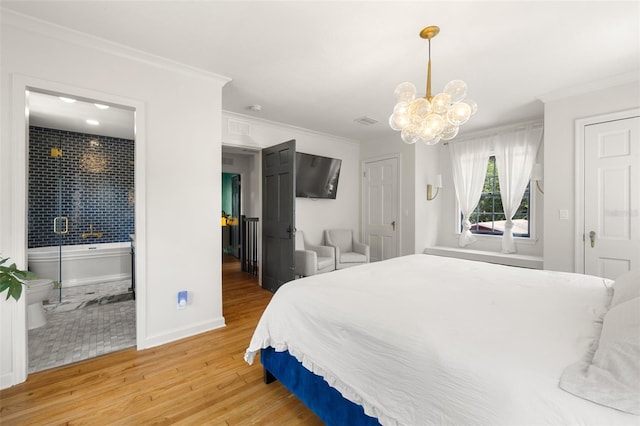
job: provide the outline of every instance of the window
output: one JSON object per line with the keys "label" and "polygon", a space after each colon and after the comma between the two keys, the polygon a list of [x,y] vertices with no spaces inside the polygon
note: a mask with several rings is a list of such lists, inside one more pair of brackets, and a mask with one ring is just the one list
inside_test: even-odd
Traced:
{"label": "window", "polygon": [[[472,223],[471,232],[475,234],[502,235],[504,231],[506,219],[503,210],[499,184],[498,173],[495,160],[495,156],[490,156],[487,166],[487,172],[482,193],[478,205],[468,219]],[[516,237],[530,237],[530,207],[530,182],[525,191],[519,207],[513,219],[514,224],[513,229],[513,235]]]}

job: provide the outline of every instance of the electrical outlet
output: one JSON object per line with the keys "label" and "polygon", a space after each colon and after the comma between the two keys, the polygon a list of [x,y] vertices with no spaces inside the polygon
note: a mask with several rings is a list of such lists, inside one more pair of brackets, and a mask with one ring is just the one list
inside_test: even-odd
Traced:
{"label": "electrical outlet", "polygon": [[187,307],[188,299],[188,292],[186,291],[179,291],[177,295],[177,309],[184,309]]}

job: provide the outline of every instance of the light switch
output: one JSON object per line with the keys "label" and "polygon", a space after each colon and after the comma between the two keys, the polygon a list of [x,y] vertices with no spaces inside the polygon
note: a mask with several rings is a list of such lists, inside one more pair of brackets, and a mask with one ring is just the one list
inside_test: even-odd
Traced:
{"label": "light switch", "polygon": [[559,212],[559,219],[562,220],[568,220],[569,218],[569,211],[565,209],[560,209]]}

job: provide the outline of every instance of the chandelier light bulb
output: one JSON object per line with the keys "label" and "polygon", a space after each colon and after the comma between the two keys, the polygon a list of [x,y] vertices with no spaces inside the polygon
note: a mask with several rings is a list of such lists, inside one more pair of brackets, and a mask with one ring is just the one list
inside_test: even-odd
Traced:
{"label": "chandelier light bulb", "polygon": [[461,101],[466,97],[467,91],[467,86],[465,82],[461,80],[451,80],[445,87],[443,92],[449,95],[451,104],[455,104]]}
{"label": "chandelier light bulb", "polygon": [[461,102],[451,106],[447,112],[447,119],[449,123],[454,125],[459,126],[467,122],[471,115],[471,109],[469,105],[463,102]]}
{"label": "chandelier light bulb", "polygon": [[430,102],[424,98],[416,98],[410,105],[409,112],[412,116],[417,117],[424,119],[431,113],[432,108]]}
{"label": "chandelier light bulb", "polygon": [[412,144],[421,141],[428,145],[436,144],[441,140],[450,140],[456,137],[459,132],[460,126],[467,122],[477,111],[478,106],[475,101],[467,99],[467,84],[461,80],[453,80],[445,85],[443,92],[431,97],[431,68],[430,47],[431,39],[439,33],[439,28],[435,26],[430,26],[423,29],[420,34],[421,38],[429,40],[429,55],[426,97],[416,97],[416,86],[409,82],[403,82],[395,88],[394,95],[397,103],[389,119],[389,125],[393,130],[401,132],[401,138],[405,143]]}
{"label": "chandelier light bulb", "polygon": [[471,110],[471,115],[473,116],[477,111],[478,107],[477,103],[473,100],[468,99],[464,101],[470,106]]}
{"label": "chandelier light bulb", "polygon": [[459,130],[459,126],[453,125],[449,123],[449,124],[446,125],[441,134],[441,139],[447,141],[453,139],[458,134]]}
{"label": "chandelier light bulb", "polygon": [[406,102],[410,103],[414,100],[417,91],[416,86],[409,82],[400,83],[396,88],[394,93],[396,101],[399,103],[402,102]]}
{"label": "chandelier light bulb", "polygon": [[442,114],[446,113],[449,108],[451,103],[449,94],[444,93],[439,93],[431,100],[432,109],[435,113]]}

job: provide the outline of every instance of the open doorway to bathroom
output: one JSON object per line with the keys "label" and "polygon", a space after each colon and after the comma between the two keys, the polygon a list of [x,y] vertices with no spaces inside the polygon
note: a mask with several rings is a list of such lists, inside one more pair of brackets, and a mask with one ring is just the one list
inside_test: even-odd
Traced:
{"label": "open doorway to bathroom", "polygon": [[[28,267],[49,290],[37,299],[28,295],[28,373],[34,372],[97,356],[136,345],[134,264],[135,218],[134,178],[135,174],[135,112],[130,109],[92,99],[80,99],[67,95],[29,90],[27,94],[28,116],[28,212],[27,216],[28,240]],[[37,311],[42,311],[44,320],[33,322]]]}

